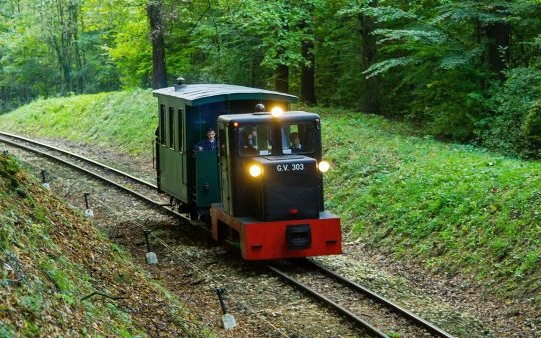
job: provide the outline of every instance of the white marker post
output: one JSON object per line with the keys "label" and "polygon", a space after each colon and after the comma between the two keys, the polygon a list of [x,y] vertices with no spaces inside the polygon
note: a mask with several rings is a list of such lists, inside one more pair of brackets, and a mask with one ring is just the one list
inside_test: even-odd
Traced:
{"label": "white marker post", "polygon": [[231,314],[227,314],[226,308],[224,303],[223,296],[224,289],[221,289],[217,288],[216,290],[223,313],[222,320],[222,324],[224,328],[226,330],[234,328],[236,324],[235,318]]}
{"label": "white marker post", "polygon": [[84,212],[84,216],[87,218],[91,218],[94,216],[93,211],[89,208],[88,197],[91,194],[87,192],[84,193],[84,197],[86,208],[86,209]]}
{"label": "white marker post", "polygon": [[157,264],[158,262],[157,257],[155,253],[151,251],[149,240],[149,235],[151,231],[152,230],[144,230],[145,242],[146,242],[147,250],[146,257],[148,265],[149,264]]}

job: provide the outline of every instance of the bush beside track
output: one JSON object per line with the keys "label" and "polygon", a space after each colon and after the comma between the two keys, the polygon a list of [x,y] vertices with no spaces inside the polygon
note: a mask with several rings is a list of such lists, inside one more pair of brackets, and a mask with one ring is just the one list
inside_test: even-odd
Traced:
{"label": "bush beside track", "polygon": [[[451,275],[463,274],[477,283],[491,288],[502,297],[540,302],[540,278],[541,234],[539,207],[541,200],[541,163],[508,158],[470,146],[442,143],[420,135],[412,127],[373,116],[335,109],[305,108],[321,115],[326,155],[334,167],[326,177],[327,208],[342,217],[347,242],[357,241],[371,247],[379,247],[387,254],[421,263],[433,272]],[[97,147],[109,147],[121,152],[150,158],[156,122],[156,101],[150,91],[132,91],[70,97],[38,101],[0,117],[0,130],[46,138],[58,138]]]}

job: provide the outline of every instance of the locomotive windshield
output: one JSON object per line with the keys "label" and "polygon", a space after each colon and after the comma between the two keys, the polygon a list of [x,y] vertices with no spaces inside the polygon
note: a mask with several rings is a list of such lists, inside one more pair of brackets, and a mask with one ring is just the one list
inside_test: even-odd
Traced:
{"label": "locomotive windshield", "polygon": [[314,125],[311,123],[292,123],[283,125],[279,128],[274,128],[269,125],[263,124],[248,124],[239,128],[239,147],[241,156],[283,155],[294,154],[306,154],[313,153],[315,140],[314,133]]}
{"label": "locomotive windshield", "polygon": [[283,154],[296,154],[301,153],[305,154],[314,152],[314,125],[311,123],[295,123],[282,126],[282,148]]}
{"label": "locomotive windshield", "polygon": [[240,154],[244,156],[269,155],[272,153],[272,144],[270,127],[265,125],[257,124],[250,124],[239,128],[239,144]]}

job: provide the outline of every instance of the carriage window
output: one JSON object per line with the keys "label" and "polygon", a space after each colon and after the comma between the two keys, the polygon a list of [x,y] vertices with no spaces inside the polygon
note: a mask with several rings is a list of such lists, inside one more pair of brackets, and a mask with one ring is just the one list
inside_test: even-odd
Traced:
{"label": "carriage window", "polygon": [[173,107],[169,107],[169,117],[168,121],[169,129],[169,133],[168,144],[170,148],[174,148],[174,109]]}
{"label": "carriage window", "polygon": [[160,115],[159,119],[160,123],[159,138],[159,142],[163,145],[167,144],[166,143],[165,136],[165,127],[166,123],[165,118],[165,105],[161,104],[160,107]]}
{"label": "carriage window", "polygon": [[178,151],[182,152],[183,150],[183,110],[178,108]]}
{"label": "carriage window", "polygon": [[295,124],[285,125],[282,129],[282,149],[284,154],[308,153],[312,153],[314,150],[315,137],[314,130],[314,125],[310,123],[304,123],[302,124]]}

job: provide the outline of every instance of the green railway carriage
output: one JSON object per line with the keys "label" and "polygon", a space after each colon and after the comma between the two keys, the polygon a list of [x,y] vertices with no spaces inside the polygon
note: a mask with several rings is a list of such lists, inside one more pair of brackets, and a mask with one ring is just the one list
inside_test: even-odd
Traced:
{"label": "green railway carriage", "polygon": [[211,203],[220,202],[219,172],[217,152],[211,151],[194,151],[193,147],[199,141],[205,138],[209,129],[217,130],[217,124],[218,116],[228,114],[246,114],[255,112],[256,105],[261,104],[267,107],[278,106],[287,111],[290,104],[298,99],[295,96],[268,90],[233,85],[219,84],[186,84],[180,83],[174,86],[160,89],[153,91],[154,96],[158,98],[158,110],[159,122],[156,132],[156,162],[158,191],[167,193],[171,198],[171,202],[181,212],[189,213],[192,219],[208,214]]}

